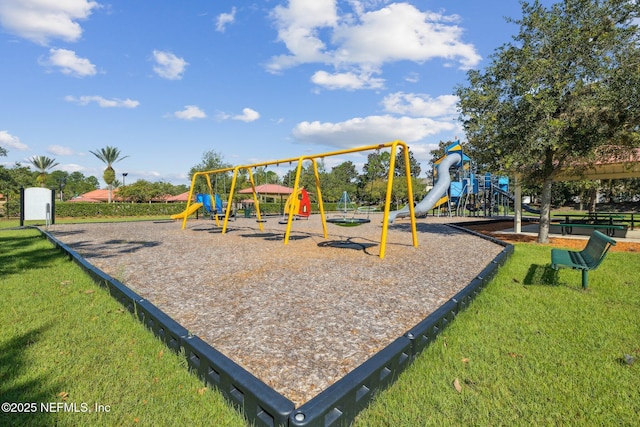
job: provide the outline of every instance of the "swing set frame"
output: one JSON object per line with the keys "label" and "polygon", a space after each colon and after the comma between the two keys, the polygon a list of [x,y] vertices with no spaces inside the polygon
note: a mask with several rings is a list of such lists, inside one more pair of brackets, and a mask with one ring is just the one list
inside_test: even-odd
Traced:
{"label": "swing set frame", "polygon": [[[366,151],[378,151],[382,149],[389,148],[391,152],[384,208],[379,257],[384,258],[385,254],[395,167],[396,153],[399,147],[403,149],[408,200],[413,200],[413,192],[411,178],[409,152],[408,146],[402,141],[396,140],[391,142],[348,149],[327,152],[323,153],[257,163],[194,173],[187,201],[187,211],[192,203],[193,192],[195,187],[196,179],[202,175],[206,178],[209,189],[213,192],[210,176],[226,173],[233,172],[232,180],[229,192],[229,196],[221,233],[225,235],[233,200],[239,171],[246,170],[250,181],[256,213],[256,218],[260,231],[264,231],[263,224],[264,220],[260,211],[259,202],[254,177],[255,168],[297,162],[296,173],[293,188],[294,195],[300,188],[300,179],[305,161],[311,161],[315,179],[316,191],[324,238],[328,238],[327,223],[336,222],[326,219],[317,164],[318,159]],[[413,203],[408,203],[411,225],[412,243],[414,247],[418,246],[415,214]],[[292,212],[294,204],[290,204],[286,229],[283,243],[288,245],[294,216],[296,212]],[[187,217],[185,215],[182,225],[182,229],[186,228]],[[216,224],[219,225],[216,218]]]}

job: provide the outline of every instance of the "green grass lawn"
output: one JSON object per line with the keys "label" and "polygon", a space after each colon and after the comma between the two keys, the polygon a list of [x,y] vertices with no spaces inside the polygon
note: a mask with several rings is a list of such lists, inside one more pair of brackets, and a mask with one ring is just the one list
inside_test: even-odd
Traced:
{"label": "green grass lawn", "polygon": [[[561,269],[556,276],[549,266],[551,250],[545,246],[517,244],[513,255],[491,283],[473,303],[401,376],[399,381],[378,396],[377,400],[358,417],[357,426],[464,425],[563,425],[606,426],[639,425],[640,415],[640,254],[610,252],[599,269],[590,273],[591,286],[585,291],[581,290],[580,272]],[[625,354],[636,359],[632,366],[626,363]]]}
{"label": "green grass lawn", "polygon": [[[561,269],[557,274],[549,269],[550,249],[539,245],[517,245],[514,254],[486,289],[416,361],[355,420],[355,426],[476,425],[638,425],[640,411],[640,254],[610,252],[599,269],[590,273],[588,291],[580,288],[580,272]],[[214,390],[207,389],[187,369],[185,360],[170,351],[114,300],[34,230],[4,230],[0,232],[0,391],[3,402],[60,402],[93,409],[97,403],[110,412],[67,412],[24,414],[0,413],[0,425],[63,426],[92,425],[245,425],[242,417]],[[629,365],[627,355],[636,360]]]}
{"label": "green grass lawn", "polygon": [[[134,217],[128,216],[130,217],[116,217],[94,218],[56,218],[56,224],[73,223],[84,223],[107,222],[122,222],[145,221],[159,221],[161,220],[166,221],[170,220],[169,216],[138,216]],[[10,219],[2,218],[0,221],[0,230],[19,227],[20,223],[19,219],[11,218]],[[30,221],[25,221],[25,226],[36,226],[45,227],[45,221],[39,220],[32,220]]]}
{"label": "green grass lawn", "polygon": [[[243,425],[243,418],[228,405],[217,391],[206,389],[198,379],[187,371],[186,360],[170,351],[103,289],[94,284],[82,270],[66,258],[35,230],[11,231],[0,231],[0,394],[2,402],[41,403],[57,402],[75,405],[75,412],[31,413],[0,413],[0,425],[27,426],[93,426],[97,425],[114,426]],[[81,412],[85,408],[94,409],[96,404],[108,412]]]}

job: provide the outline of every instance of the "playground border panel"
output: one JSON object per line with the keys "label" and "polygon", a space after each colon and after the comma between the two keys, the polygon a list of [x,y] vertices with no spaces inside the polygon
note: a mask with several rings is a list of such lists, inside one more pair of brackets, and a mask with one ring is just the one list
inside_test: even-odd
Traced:
{"label": "playground border panel", "polygon": [[296,409],[292,402],[226,356],[198,337],[189,333],[186,329],[157,307],[118,281],[86,261],[82,256],[44,230],[37,228],[53,244],[83,269],[99,285],[107,288],[110,294],[172,350],[179,354],[183,351],[190,370],[207,385],[217,388],[233,406],[239,410],[249,422],[258,426],[323,426],[348,425],[370,402],[376,394],[394,382],[405,368],[465,309],[495,275],[499,267],[504,264],[514,249],[513,245],[454,224],[446,225],[505,247],[466,287],[408,331],[316,396]]}

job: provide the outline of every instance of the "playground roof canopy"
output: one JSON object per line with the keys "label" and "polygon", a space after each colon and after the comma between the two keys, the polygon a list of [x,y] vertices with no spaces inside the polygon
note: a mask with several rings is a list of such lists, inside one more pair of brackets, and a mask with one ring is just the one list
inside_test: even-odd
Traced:
{"label": "playground roof canopy", "polygon": [[598,161],[589,166],[569,168],[562,170],[553,180],[558,181],[593,180],[602,179],[617,179],[636,178],[640,177],[640,147],[628,152],[621,156],[611,156],[604,160]]}

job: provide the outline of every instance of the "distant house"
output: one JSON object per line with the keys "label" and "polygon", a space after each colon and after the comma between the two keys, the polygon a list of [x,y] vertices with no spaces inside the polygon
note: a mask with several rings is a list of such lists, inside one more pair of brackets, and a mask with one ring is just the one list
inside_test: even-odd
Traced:
{"label": "distant house", "polygon": [[83,195],[80,195],[68,200],[70,202],[79,202],[98,203],[102,203],[103,201],[104,200],[99,200],[87,197]]}
{"label": "distant house", "polygon": [[[100,202],[108,202],[109,198],[108,191],[110,190],[104,189],[98,189],[83,194],[72,199],[69,201],[77,201]],[[118,188],[115,188],[112,193],[112,201],[121,202],[122,200],[117,196]]]}
{"label": "distant house", "polygon": [[169,196],[165,198],[166,203],[167,202],[186,202],[188,201],[189,191],[173,196]]}
{"label": "distant house", "polygon": [[[285,199],[293,192],[293,188],[288,187],[276,184],[264,184],[255,187],[256,195],[258,196],[258,200],[262,202],[272,203],[276,203]],[[250,187],[239,191],[238,194],[252,194],[253,192],[252,188]]]}

